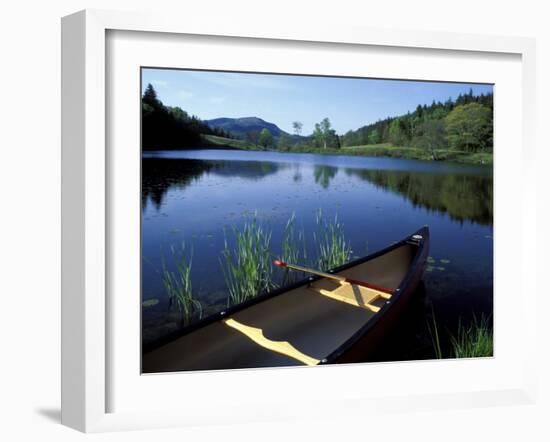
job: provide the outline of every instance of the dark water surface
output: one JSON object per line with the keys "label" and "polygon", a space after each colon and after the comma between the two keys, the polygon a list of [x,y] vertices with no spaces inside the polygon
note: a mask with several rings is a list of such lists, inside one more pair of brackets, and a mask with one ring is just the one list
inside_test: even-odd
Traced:
{"label": "dark water surface", "polygon": [[373,252],[403,238],[426,224],[431,231],[430,262],[413,305],[384,350],[376,358],[380,360],[399,360],[432,358],[433,350],[427,324],[433,310],[440,328],[456,331],[459,319],[465,324],[475,315],[491,315],[493,307],[493,190],[492,167],[474,166],[384,158],[212,150],[162,151],[144,153],[142,163],[142,256],[143,340],[147,343],[177,328],[176,313],[170,310],[161,280],[162,256],[169,257],[170,246],[179,246],[182,241],[193,248],[192,280],[195,297],[203,303],[207,315],[225,308],[227,297],[220,261],[225,236],[255,215],[258,221],[272,232],[273,253],[277,253],[286,221],[294,212],[297,227],[307,233],[314,230],[316,213],[320,207],[327,218],[338,216],[351,243],[354,257]]}

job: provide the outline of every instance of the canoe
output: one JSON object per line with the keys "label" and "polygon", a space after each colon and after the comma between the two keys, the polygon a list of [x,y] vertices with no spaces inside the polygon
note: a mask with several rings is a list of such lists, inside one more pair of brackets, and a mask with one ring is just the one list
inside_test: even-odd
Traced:
{"label": "canoe", "polygon": [[194,370],[207,370],[305,365],[309,366],[366,361],[399,319],[421,279],[428,255],[429,245],[429,227],[423,227],[415,233],[388,247],[365,257],[354,260],[329,272],[353,280],[365,281],[379,287],[389,288],[389,292],[318,276],[306,278],[288,287],[269,293],[205,319],[158,343],[152,347],[144,347],[142,354],[142,373],[155,373]]}

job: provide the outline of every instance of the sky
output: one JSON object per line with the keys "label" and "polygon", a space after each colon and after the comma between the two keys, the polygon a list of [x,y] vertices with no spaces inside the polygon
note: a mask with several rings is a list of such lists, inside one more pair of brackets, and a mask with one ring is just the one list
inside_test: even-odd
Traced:
{"label": "sky", "polygon": [[217,72],[143,68],[142,73],[142,92],[150,82],[157,92],[158,98],[167,106],[178,106],[187,112],[204,120],[222,117],[259,117],[292,134],[292,121],[303,122],[303,136],[313,133],[314,124],[326,117],[330,119],[333,128],[340,134],[390,116],[396,116],[415,110],[418,104],[431,104],[433,100],[443,102],[450,97],[454,99],[461,93],[467,93],[471,87],[475,95],[492,91],[492,85],[479,84],[347,78]]}

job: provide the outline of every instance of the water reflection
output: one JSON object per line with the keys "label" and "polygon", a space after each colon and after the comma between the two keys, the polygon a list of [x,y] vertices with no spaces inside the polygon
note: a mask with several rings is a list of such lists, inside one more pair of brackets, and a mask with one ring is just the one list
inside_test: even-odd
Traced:
{"label": "water reflection", "polygon": [[[385,169],[381,170],[337,167],[323,164],[316,164],[312,166],[314,182],[326,190],[341,170],[347,175],[370,183],[379,188],[402,196],[415,207],[420,207],[443,214],[447,214],[455,221],[470,221],[486,225],[493,225],[493,177],[484,174],[446,173],[437,172],[393,170]],[[154,158],[144,158],[142,162],[142,206],[144,210],[150,201],[158,211],[169,189],[173,188],[182,190],[205,175],[259,181],[291,168],[293,182],[301,182],[303,177],[303,165],[268,161],[238,161]]]}
{"label": "water reflection", "polygon": [[211,169],[212,165],[207,162],[198,160],[171,160],[160,158],[144,158],[142,161],[142,207],[144,211],[149,201],[159,210],[167,191],[171,188],[176,188],[183,189],[196,180]]}
{"label": "water reflection", "polygon": [[335,178],[338,172],[339,168],[331,166],[323,165],[314,165],[314,175],[315,183],[320,184],[325,190],[329,187],[331,180]]}
{"label": "water reflection", "polygon": [[493,177],[459,174],[451,174],[382,170],[345,169],[348,176],[356,176],[371,183],[380,188],[403,196],[416,207],[422,207],[440,213],[447,213],[452,219],[460,221],[471,221],[485,225],[493,225]]}
{"label": "water reflection", "polygon": [[423,312],[433,304],[443,327],[455,327],[458,315],[471,316],[471,311],[492,313],[492,207],[492,169],[443,163],[390,159],[265,152],[216,151],[145,153],[142,162],[142,252],[143,342],[151,342],[177,328],[177,313],[168,308],[169,302],[159,274],[163,260],[172,246],[184,242],[194,248],[192,276],[194,294],[202,304],[206,316],[226,307],[227,290],[220,264],[220,256],[231,228],[241,228],[246,217],[255,214],[272,237],[271,250],[275,256],[281,250],[285,223],[295,213],[297,227],[307,240],[307,255],[313,256],[311,245],[316,231],[315,214],[320,208],[330,218],[339,216],[356,257],[386,246],[427,223],[432,233],[431,260],[423,279],[426,285],[426,304],[420,301],[416,322],[403,333],[411,335],[411,341],[399,340],[405,344],[389,360],[426,355],[423,337],[432,342],[423,330],[426,316]]}
{"label": "water reflection", "polygon": [[142,209],[146,209],[148,203],[152,202],[155,208],[159,210],[168,191],[172,188],[182,190],[203,176],[210,174],[222,177],[237,178],[255,181],[261,180],[291,166],[287,164],[264,161],[208,161],[196,159],[181,159],[149,157],[142,160]]}

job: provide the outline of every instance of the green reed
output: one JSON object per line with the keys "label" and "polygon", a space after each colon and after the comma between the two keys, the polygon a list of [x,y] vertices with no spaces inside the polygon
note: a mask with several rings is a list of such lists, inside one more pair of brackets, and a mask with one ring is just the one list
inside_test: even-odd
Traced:
{"label": "green reed", "polygon": [[479,320],[474,316],[473,321],[468,327],[464,326],[459,322],[457,337],[451,336],[451,341],[454,357],[459,358],[488,357],[493,355],[493,332],[488,319],[483,314]]}
{"label": "green reed", "polygon": [[438,328],[435,317],[434,311],[432,306],[432,322],[431,326],[428,322],[428,330],[432,340],[432,343],[436,359],[442,359],[443,357],[439,335]]}
{"label": "green reed", "polygon": [[314,244],[317,256],[316,263],[316,267],[321,270],[328,270],[342,265],[349,261],[352,253],[350,242],[346,238],[342,224],[338,220],[336,215],[333,220],[326,220],[323,216],[322,210],[320,208],[316,215],[316,220],[317,232],[313,232]]}
{"label": "green reed", "polygon": [[271,238],[271,232],[267,232],[259,225],[255,216],[251,221],[246,221],[241,231],[233,229],[235,244],[232,249],[225,238],[221,262],[222,268],[228,291],[228,305],[236,305],[267,291],[273,286],[272,279],[272,269],[270,248]]}
{"label": "green reed", "polygon": [[473,320],[469,326],[462,325],[460,318],[456,335],[448,332],[448,336],[450,343],[450,348],[448,356],[444,356],[443,353],[437,324],[432,310],[432,324],[428,324],[428,329],[431,336],[434,351],[436,359],[443,359],[444,357],[453,358],[462,358],[489,357],[493,355],[493,334],[490,322],[483,314],[479,320],[474,315]]}
{"label": "green reed", "polygon": [[183,326],[189,325],[193,319],[202,317],[202,307],[201,303],[193,298],[193,292],[191,278],[191,273],[193,253],[193,248],[186,254],[186,246],[182,241],[180,250],[176,250],[174,246],[170,247],[172,260],[175,267],[175,271],[168,270],[164,256],[161,259],[162,264],[161,277],[163,285],[170,299],[170,305],[175,305],[180,313]]}
{"label": "green reed", "polygon": [[[283,233],[280,260],[290,263],[300,263],[303,265],[307,265],[307,246],[304,231],[302,230],[297,231],[295,224],[296,220],[294,211],[286,223]],[[304,273],[290,270],[285,267],[282,284],[283,286],[296,281],[300,278],[304,278]]]}

